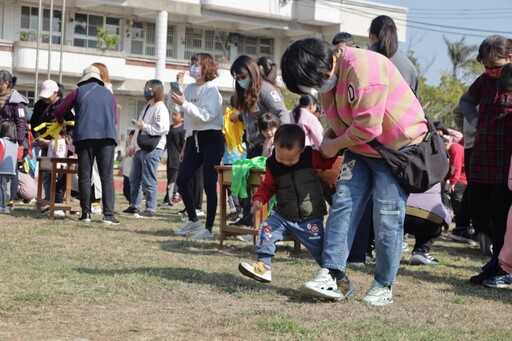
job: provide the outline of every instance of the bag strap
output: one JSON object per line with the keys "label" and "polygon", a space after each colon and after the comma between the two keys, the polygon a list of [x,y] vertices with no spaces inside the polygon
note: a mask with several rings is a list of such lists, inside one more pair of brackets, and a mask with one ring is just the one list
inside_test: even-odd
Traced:
{"label": "bag strap", "polygon": [[[144,119],[150,106],[149,103],[148,103],[146,107],[143,115],[141,120],[144,121]],[[139,131],[139,135],[142,131],[143,132],[140,128]]]}
{"label": "bag strap", "polygon": [[82,101],[86,98],[84,97],[88,97],[86,96],[89,95],[91,91],[95,89],[96,87],[100,86],[99,84],[95,84],[95,86],[88,90],[80,100],[81,101],[77,104],[81,105]]}
{"label": "bag strap", "polygon": [[[435,128],[432,121],[429,117],[429,116],[425,114],[425,118],[427,121],[427,132],[423,141],[428,141],[432,135],[434,132],[435,134]],[[379,149],[386,148],[384,145],[375,139],[369,142],[368,143],[368,144],[378,151]]]}

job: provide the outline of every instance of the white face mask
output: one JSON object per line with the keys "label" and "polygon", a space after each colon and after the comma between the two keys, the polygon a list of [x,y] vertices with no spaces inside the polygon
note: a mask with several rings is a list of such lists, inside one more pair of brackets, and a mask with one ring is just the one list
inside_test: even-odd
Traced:
{"label": "white face mask", "polygon": [[190,75],[193,79],[197,80],[202,77],[202,71],[201,66],[191,65],[190,70]]}
{"label": "white face mask", "polygon": [[326,93],[332,90],[336,85],[338,80],[336,75],[334,75],[329,79],[324,81],[323,85],[319,88],[317,88],[315,89],[319,92],[317,93]]}

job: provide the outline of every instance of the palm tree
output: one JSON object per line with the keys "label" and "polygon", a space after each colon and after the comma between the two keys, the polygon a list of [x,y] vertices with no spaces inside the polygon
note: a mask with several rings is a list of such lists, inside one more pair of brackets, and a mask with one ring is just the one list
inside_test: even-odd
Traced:
{"label": "palm tree", "polygon": [[477,46],[473,45],[469,45],[465,44],[465,37],[462,37],[459,42],[450,42],[444,35],[443,38],[447,46],[448,50],[448,54],[452,64],[452,75],[453,79],[458,79],[457,75],[460,68],[463,68],[467,66],[471,63],[473,56],[473,52],[477,51]]}

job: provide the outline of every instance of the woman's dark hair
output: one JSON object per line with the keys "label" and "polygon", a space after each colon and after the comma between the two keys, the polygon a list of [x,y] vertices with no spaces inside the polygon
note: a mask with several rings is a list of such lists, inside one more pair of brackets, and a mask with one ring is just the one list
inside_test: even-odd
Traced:
{"label": "woman's dark hair", "polygon": [[191,62],[196,63],[194,62],[199,62],[202,68],[202,74],[205,81],[209,81],[213,80],[218,77],[218,66],[211,54],[205,53],[197,53],[191,56]]}
{"label": "woman's dark hair", "polygon": [[280,122],[277,116],[272,113],[263,113],[258,119],[258,128],[260,132],[262,132],[272,128],[276,128],[280,126]]}
{"label": "woman's dark hair", "polygon": [[299,120],[301,115],[301,108],[305,108],[309,106],[310,105],[315,105],[319,102],[318,101],[314,96],[310,94],[300,96],[299,105],[296,106],[293,110],[293,116],[296,124]]}
{"label": "woman's dark hair", "polygon": [[500,91],[503,92],[512,92],[512,63],[508,63],[503,66],[499,80],[498,85]]}
{"label": "woman's dark hair", "polygon": [[230,70],[231,75],[234,77],[238,74],[246,74],[251,80],[249,87],[244,90],[235,80],[234,108],[245,112],[249,112],[259,98],[259,93],[261,89],[262,81],[262,76],[258,65],[254,59],[246,55],[240,55],[233,63]]}
{"label": "woman's dark hair", "polygon": [[381,15],[373,19],[370,26],[369,32],[374,35],[378,39],[377,44],[376,52],[377,52],[389,58],[391,58],[396,52],[398,48],[398,42],[397,29],[395,23],[391,17],[385,15]]}
{"label": "woman's dark hair", "polygon": [[281,69],[283,81],[288,89],[293,93],[302,94],[308,93],[307,88],[321,87],[329,76],[333,67],[333,57],[338,48],[332,45],[327,42],[317,38],[307,38],[293,42],[285,51],[281,59]]}
{"label": "woman's dark hair", "polygon": [[153,79],[146,82],[145,86],[151,88],[153,92],[153,98],[155,103],[161,101],[163,101],[164,97],[164,88],[163,84],[160,80],[154,79]]}
{"label": "woman's dark hair", "polygon": [[299,126],[294,124],[282,124],[277,130],[274,136],[274,145],[283,148],[290,150],[297,146],[299,146],[302,150],[305,146],[305,133],[303,129]]}
{"label": "woman's dark hair", "polygon": [[57,81],[58,89],[57,93],[59,97],[64,98],[64,93],[65,89],[64,85],[58,82]]}
{"label": "woman's dark hair", "polygon": [[277,67],[275,63],[268,57],[260,57],[257,61],[258,66],[261,67],[262,73],[262,78],[270,83],[276,87],[277,87]]}
{"label": "woman's dark hair", "polygon": [[492,35],[484,39],[484,41],[480,44],[477,57],[477,61],[483,64],[486,60],[498,58],[508,58],[512,51],[512,40],[499,35]]}
{"label": "woman's dark hair", "polygon": [[8,87],[9,89],[13,89],[15,87],[17,79],[17,77],[12,76],[10,72],[6,70],[0,70],[0,81],[9,83]]}

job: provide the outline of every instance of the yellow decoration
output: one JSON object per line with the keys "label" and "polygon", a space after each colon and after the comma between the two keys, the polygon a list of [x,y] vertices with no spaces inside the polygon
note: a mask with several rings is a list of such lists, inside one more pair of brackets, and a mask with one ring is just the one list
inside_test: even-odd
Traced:
{"label": "yellow decoration", "polygon": [[73,126],[75,125],[75,121],[66,121],[61,124],[57,122],[45,122],[41,124],[34,128],[34,131],[38,131],[46,127],[47,128],[46,132],[36,138],[35,140],[41,139],[45,137],[49,136],[55,141],[54,144],[55,149],[57,148],[58,140],[60,134],[62,130],[65,126]]}
{"label": "yellow decoration", "polygon": [[228,150],[231,154],[233,152],[233,148],[236,148],[239,153],[244,153],[245,149],[242,145],[242,135],[243,137],[245,127],[242,121],[238,120],[234,123],[232,123],[230,117],[232,114],[238,111],[227,106],[224,116],[224,124],[222,128],[222,131],[225,137],[226,142]]}

